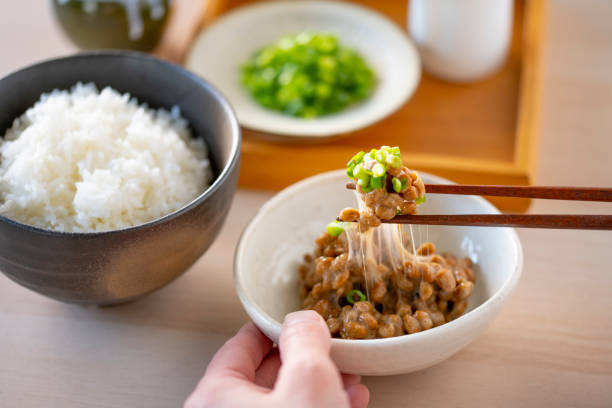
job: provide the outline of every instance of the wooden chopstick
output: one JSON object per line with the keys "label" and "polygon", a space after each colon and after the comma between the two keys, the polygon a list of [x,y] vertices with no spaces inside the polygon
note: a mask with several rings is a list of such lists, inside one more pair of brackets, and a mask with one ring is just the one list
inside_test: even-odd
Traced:
{"label": "wooden chopstick", "polygon": [[[467,226],[498,227],[537,228],[566,229],[606,230],[612,230],[612,215],[581,215],[559,214],[438,214],[434,215],[400,215],[388,220],[380,220],[384,223],[407,224],[446,225]],[[459,185],[427,184],[425,187],[427,194],[444,194],[477,195],[532,198],[567,200],[594,201],[612,202],[612,189],[602,188],[516,186],[481,185]],[[346,188],[354,190],[356,187],[354,183],[347,183]]]}
{"label": "wooden chopstick", "polygon": [[[612,202],[612,188],[606,188],[565,187],[543,186],[516,186],[494,185],[471,185],[449,184],[426,184],[425,187],[427,194],[443,194],[474,195],[529,198],[563,200],[594,201],[607,202]],[[346,188],[354,190],[357,187],[351,182],[346,184]]]}
{"label": "wooden chopstick", "polygon": [[400,215],[388,220],[380,220],[384,223],[406,224],[447,225],[464,226],[497,227],[536,228],[559,229],[611,230],[612,230],[612,215],[574,215],[560,214],[548,215],[526,214],[460,214],[456,215]]}

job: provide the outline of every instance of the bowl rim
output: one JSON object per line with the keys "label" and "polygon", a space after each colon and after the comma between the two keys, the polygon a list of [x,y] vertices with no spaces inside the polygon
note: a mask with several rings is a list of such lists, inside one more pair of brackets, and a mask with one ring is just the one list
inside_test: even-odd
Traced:
{"label": "bowl rim", "polygon": [[[241,141],[241,129],[238,123],[236,113],[227,99],[219,90],[207,81],[196,74],[174,63],[157,58],[145,53],[136,51],[114,50],[98,50],[94,51],[80,52],[65,56],[47,59],[31,64],[16,70],[1,78],[0,82],[4,81],[28,71],[38,69],[46,65],[54,64],[63,61],[71,61],[83,59],[96,59],[101,57],[122,58],[132,59],[147,63],[152,63],[165,68],[181,76],[186,76],[213,95],[229,118],[231,128],[232,140],[230,151],[230,156],[220,173],[204,191],[192,200],[174,211],[163,216],[144,223],[133,226],[105,231],[77,232],[55,231],[23,223],[0,214],[0,221],[18,228],[22,230],[39,234],[78,239],[117,234],[151,228],[167,222],[191,210],[210,197],[229,177],[234,167],[238,165],[240,159]],[[148,102],[139,100],[140,104]],[[6,132],[7,128],[1,131]]]}
{"label": "bowl rim", "polygon": [[[244,115],[239,114],[239,106],[236,107],[238,121],[244,128],[258,132],[269,133],[265,137],[274,140],[295,141],[293,142],[324,140],[345,135],[373,125],[396,112],[409,101],[416,91],[421,80],[422,74],[422,63],[420,55],[416,46],[405,30],[399,25],[383,14],[369,7],[360,4],[323,0],[311,0],[300,2],[296,4],[290,0],[280,0],[269,2],[261,2],[243,5],[230,10],[200,31],[191,44],[185,58],[185,66],[194,72],[198,72],[194,65],[195,53],[208,31],[217,28],[228,20],[243,15],[250,16],[254,11],[282,9],[288,7],[316,8],[321,6],[334,8],[366,16],[377,20],[392,32],[402,39],[414,61],[415,72],[414,77],[404,91],[402,95],[395,104],[388,104],[375,115],[365,115],[368,120],[362,120],[356,125],[346,124],[333,131],[329,131],[326,126],[311,129],[302,127],[305,119],[296,118],[271,110],[263,108],[253,100],[249,98],[253,105],[263,109],[265,113],[277,114],[284,119],[295,119],[295,125],[289,129],[286,125],[280,129],[274,126],[267,126],[263,121],[251,120],[250,116],[245,120]],[[345,110],[321,117],[306,120],[307,123],[316,123],[323,119],[339,117],[348,112],[352,107],[357,106],[371,98],[371,96],[364,100],[348,106]]]}
{"label": "bowl rim", "polygon": [[[365,339],[343,339],[335,338],[331,339],[333,346],[366,347],[375,347],[392,343],[398,343],[415,342],[432,335],[442,335],[447,332],[454,330],[457,325],[470,320],[478,319],[486,313],[490,306],[507,298],[516,286],[523,270],[523,251],[521,243],[515,228],[505,228],[516,248],[515,267],[497,291],[478,306],[454,320],[430,329],[408,335],[404,335],[387,338]],[[240,257],[246,240],[253,230],[255,224],[270,210],[280,203],[285,196],[292,194],[308,186],[323,180],[335,179],[346,174],[344,169],[338,169],[311,176],[293,184],[276,194],[261,207],[242,232],[235,250],[233,274],[235,289],[244,309],[251,316],[249,309],[276,331],[280,332],[283,323],[273,318],[258,305],[247,293],[243,286],[238,271],[241,266]],[[471,196],[493,213],[499,214],[500,212],[495,206],[481,196]],[[456,184],[450,180],[425,172],[419,172],[423,175],[426,175],[437,183],[442,184]]]}

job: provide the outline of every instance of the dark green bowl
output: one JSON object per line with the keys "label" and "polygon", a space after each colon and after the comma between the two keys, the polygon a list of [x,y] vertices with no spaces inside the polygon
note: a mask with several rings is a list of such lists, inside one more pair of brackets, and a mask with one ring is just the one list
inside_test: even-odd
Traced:
{"label": "dark green bowl", "polygon": [[37,101],[42,93],[57,89],[68,89],[77,82],[93,82],[99,87],[110,86],[123,93],[128,92],[153,108],[179,106],[182,114],[189,122],[194,135],[205,139],[216,178],[211,186],[193,201],[174,213],[136,227],[100,233],[60,233],[32,227],[0,216],[0,270],[11,279],[29,289],[61,301],[88,304],[108,305],[130,301],[165,285],[190,267],[208,248],[218,235],[229,209],[235,190],[239,168],[241,136],[239,126],[231,107],[222,95],[206,81],[178,66],[140,53],[115,51],[105,51],[79,54],[43,62],[20,70],[0,80],[0,131],[2,135],[14,120]]}
{"label": "dark green bowl", "polygon": [[141,0],[136,2],[114,1],[58,0],[51,0],[55,16],[59,24],[68,37],[81,49],[122,49],[142,51],[147,52],[153,50],[162,37],[170,11],[170,0],[158,0],[157,7],[151,7],[148,1]]}

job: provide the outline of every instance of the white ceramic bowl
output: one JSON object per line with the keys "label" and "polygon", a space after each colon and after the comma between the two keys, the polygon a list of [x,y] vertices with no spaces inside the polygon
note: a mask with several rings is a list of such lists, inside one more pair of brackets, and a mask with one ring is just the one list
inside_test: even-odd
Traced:
{"label": "white ceramic bowl", "polygon": [[[265,2],[241,7],[223,16],[203,31],[195,41],[186,61],[187,68],[202,76],[216,86],[230,101],[234,107],[241,125],[258,131],[300,138],[314,138],[327,137],[353,131],[372,124],[391,114],[405,103],[417,87],[421,73],[420,59],[416,48],[403,31],[385,17],[364,7],[341,2],[317,1]],[[295,118],[263,108],[252,99],[240,85],[240,66],[258,49],[274,42],[282,35],[301,32],[305,30],[322,31],[335,33],[342,43],[358,50],[376,72],[378,82],[373,95],[366,100],[336,114],[309,120]]]}
{"label": "white ceramic bowl", "polygon": [[[479,336],[497,316],[519,279],[523,265],[522,248],[514,229],[506,228],[452,227],[415,227],[415,241],[432,240],[440,252],[448,251],[461,256],[470,256],[476,265],[477,278],[473,294],[470,298],[468,312],[454,321],[423,332],[385,339],[361,340],[332,339],[331,355],[341,371],[366,375],[387,375],[411,372],[431,366],[448,358]],[[244,231],[236,251],[234,269],[236,290],[245,309],[257,326],[272,340],[278,341],[282,322],[286,314],[299,309],[297,270],[304,254],[313,250],[315,238],[322,232],[329,221],[334,219],[341,208],[357,204],[353,193],[343,189],[347,179],[343,169],[314,176],[292,185],[275,196],[265,204]],[[471,196],[444,196],[428,195],[426,204],[419,207],[422,213],[498,213],[495,207],[481,197]],[[449,183],[446,179],[420,173],[425,183]]]}

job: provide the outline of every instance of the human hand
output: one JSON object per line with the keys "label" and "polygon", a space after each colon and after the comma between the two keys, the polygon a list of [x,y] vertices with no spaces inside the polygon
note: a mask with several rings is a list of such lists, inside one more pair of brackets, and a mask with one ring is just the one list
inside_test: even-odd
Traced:
{"label": "human hand", "polygon": [[320,315],[312,311],[299,311],[286,316],[281,333],[278,349],[273,349],[272,342],[251,323],[244,325],[237,334],[223,345],[210,362],[204,376],[194,391],[185,403],[185,408],[231,408],[258,407],[274,408],[278,407],[307,408],[315,407],[352,408],[365,408],[369,400],[369,392],[361,382],[360,376],[351,374],[340,374],[329,356],[331,344],[329,330]]}

